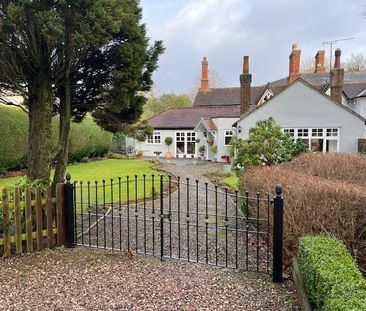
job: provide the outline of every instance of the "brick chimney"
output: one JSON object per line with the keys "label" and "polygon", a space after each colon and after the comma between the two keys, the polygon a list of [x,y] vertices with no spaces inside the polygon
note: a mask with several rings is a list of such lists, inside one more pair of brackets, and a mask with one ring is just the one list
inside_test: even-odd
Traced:
{"label": "brick chimney", "polygon": [[321,74],[326,73],[325,60],[325,50],[318,50],[315,57],[315,69],[314,73],[318,73]]}
{"label": "brick chimney", "polygon": [[208,68],[208,62],[206,57],[204,57],[201,64],[202,64],[201,82],[201,85],[200,90],[205,91],[207,91],[209,88]]}
{"label": "brick chimney", "polygon": [[248,111],[249,111],[251,104],[251,88],[252,76],[249,72],[249,56],[244,56],[243,65],[243,72],[240,76],[240,86],[241,84],[240,91],[240,113],[241,115]]}
{"label": "brick chimney", "polygon": [[289,85],[293,83],[300,75],[300,62],[301,50],[296,47],[298,46],[294,43],[292,46],[292,51],[289,57],[289,72],[288,83]]}
{"label": "brick chimney", "polygon": [[340,48],[335,51],[335,60],[334,67],[331,71],[331,98],[336,101],[340,104],[342,104],[342,93],[344,81],[344,69],[339,67],[341,67],[340,62],[341,52]]}

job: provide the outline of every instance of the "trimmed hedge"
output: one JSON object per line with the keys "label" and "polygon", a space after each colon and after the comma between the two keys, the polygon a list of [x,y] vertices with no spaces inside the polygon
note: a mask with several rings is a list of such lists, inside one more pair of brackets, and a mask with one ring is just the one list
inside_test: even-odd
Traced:
{"label": "trimmed hedge", "polygon": [[[27,164],[28,134],[28,117],[24,112],[17,108],[4,106],[0,105],[0,131],[2,139],[0,145],[0,174],[10,170],[17,170],[26,168]],[[69,162],[79,162],[86,158],[101,156],[105,155],[110,149],[112,141],[112,135],[98,127],[90,117],[86,117],[81,124],[72,123],[70,135]],[[53,123],[53,148],[55,152],[58,138],[58,118],[54,118]]]}
{"label": "trimmed hedge", "polygon": [[25,168],[27,164],[27,151],[28,145],[27,141],[28,131],[28,117],[22,110],[12,107],[0,106],[0,131],[2,139],[0,143],[0,174],[7,170],[12,170]]}
{"label": "trimmed hedge", "polygon": [[305,288],[308,294],[310,302],[315,306],[317,310],[326,311],[351,311],[366,310],[366,282],[360,270],[344,244],[334,238],[323,236],[313,236],[311,237],[301,237],[299,243],[299,261],[300,269],[304,282]]}

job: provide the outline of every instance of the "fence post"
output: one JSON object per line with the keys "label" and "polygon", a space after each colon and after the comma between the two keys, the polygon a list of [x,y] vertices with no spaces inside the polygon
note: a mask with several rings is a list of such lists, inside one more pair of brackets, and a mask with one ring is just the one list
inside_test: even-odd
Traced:
{"label": "fence post", "polygon": [[275,283],[279,283],[283,282],[283,205],[284,201],[282,196],[283,190],[281,184],[277,185],[275,190],[276,196],[274,199],[273,225],[273,270],[272,281]]}
{"label": "fence post", "polygon": [[71,175],[68,173],[66,176],[66,182],[64,185],[64,211],[65,233],[65,246],[69,248],[71,248],[75,246],[75,239],[74,216],[74,186],[71,182]]}

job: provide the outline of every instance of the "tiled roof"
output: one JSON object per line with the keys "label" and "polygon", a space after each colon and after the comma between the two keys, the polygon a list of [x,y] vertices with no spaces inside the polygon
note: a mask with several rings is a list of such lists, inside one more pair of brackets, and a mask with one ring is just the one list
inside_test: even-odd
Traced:
{"label": "tiled roof", "polygon": [[[162,112],[149,120],[149,124],[156,128],[169,128],[173,129],[182,128],[194,128],[201,117],[208,123],[210,118],[221,117],[240,117],[240,87],[233,88],[212,88],[206,91],[199,91],[193,103],[193,107],[187,108],[173,108]],[[361,72],[346,72],[344,80],[344,92],[349,98],[353,98],[357,96],[364,90],[366,90],[366,71]],[[259,102],[266,89],[270,88],[276,95],[280,93],[288,87],[287,77],[270,82],[265,85],[251,87],[251,103],[252,109]],[[321,74],[313,73],[301,74],[301,77],[304,81],[320,91],[323,91],[329,84],[330,77],[329,73]],[[366,94],[360,95],[365,96]]]}
{"label": "tiled roof", "polygon": [[153,127],[157,129],[193,129],[196,125],[200,118],[209,119],[219,117],[228,117],[239,118],[240,114],[240,105],[228,105],[226,106],[213,106],[182,108],[174,108],[168,109],[156,115],[148,120],[149,124]]}
{"label": "tiled roof", "polygon": [[[207,106],[212,106],[235,105],[240,105],[240,87],[236,87],[232,88],[212,88],[206,91],[200,91],[198,92],[193,104],[194,107]],[[254,105],[256,104],[262,95],[266,87],[265,85],[263,86],[251,86],[251,104]]]}
{"label": "tiled roof", "polygon": [[[362,91],[366,90],[366,81],[363,83],[345,83],[343,87],[343,90],[347,97],[351,99],[357,97]],[[365,94],[361,96],[365,96],[366,94]]]}
{"label": "tiled roof", "polygon": [[[362,71],[360,72],[345,72],[344,79],[344,87],[343,89],[346,95],[350,98],[357,96],[361,91],[366,89],[366,71]],[[322,90],[325,86],[329,84],[330,80],[330,74],[328,73],[323,74],[313,73],[306,74],[301,74],[301,78],[305,81],[310,84],[317,89]],[[283,79],[276,80],[270,83],[273,88],[279,87],[286,88],[288,85],[287,78],[281,78]]]}
{"label": "tiled roof", "polygon": [[210,118],[204,118],[204,120],[210,130],[217,130],[217,126],[215,122]]}

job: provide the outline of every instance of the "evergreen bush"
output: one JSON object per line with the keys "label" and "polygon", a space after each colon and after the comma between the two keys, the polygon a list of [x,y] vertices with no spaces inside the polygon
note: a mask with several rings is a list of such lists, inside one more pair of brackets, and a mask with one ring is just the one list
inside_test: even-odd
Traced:
{"label": "evergreen bush", "polygon": [[[28,131],[28,117],[22,110],[12,107],[0,106],[0,132],[3,138],[0,145],[0,174],[7,172],[5,171],[23,169],[27,167]],[[105,155],[110,150],[112,139],[112,135],[98,127],[94,121],[90,117],[86,117],[81,123],[72,123],[71,128],[69,150],[69,162],[78,162],[87,157],[97,157]],[[58,139],[58,119],[56,116],[53,121],[53,148],[55,153]]]}

